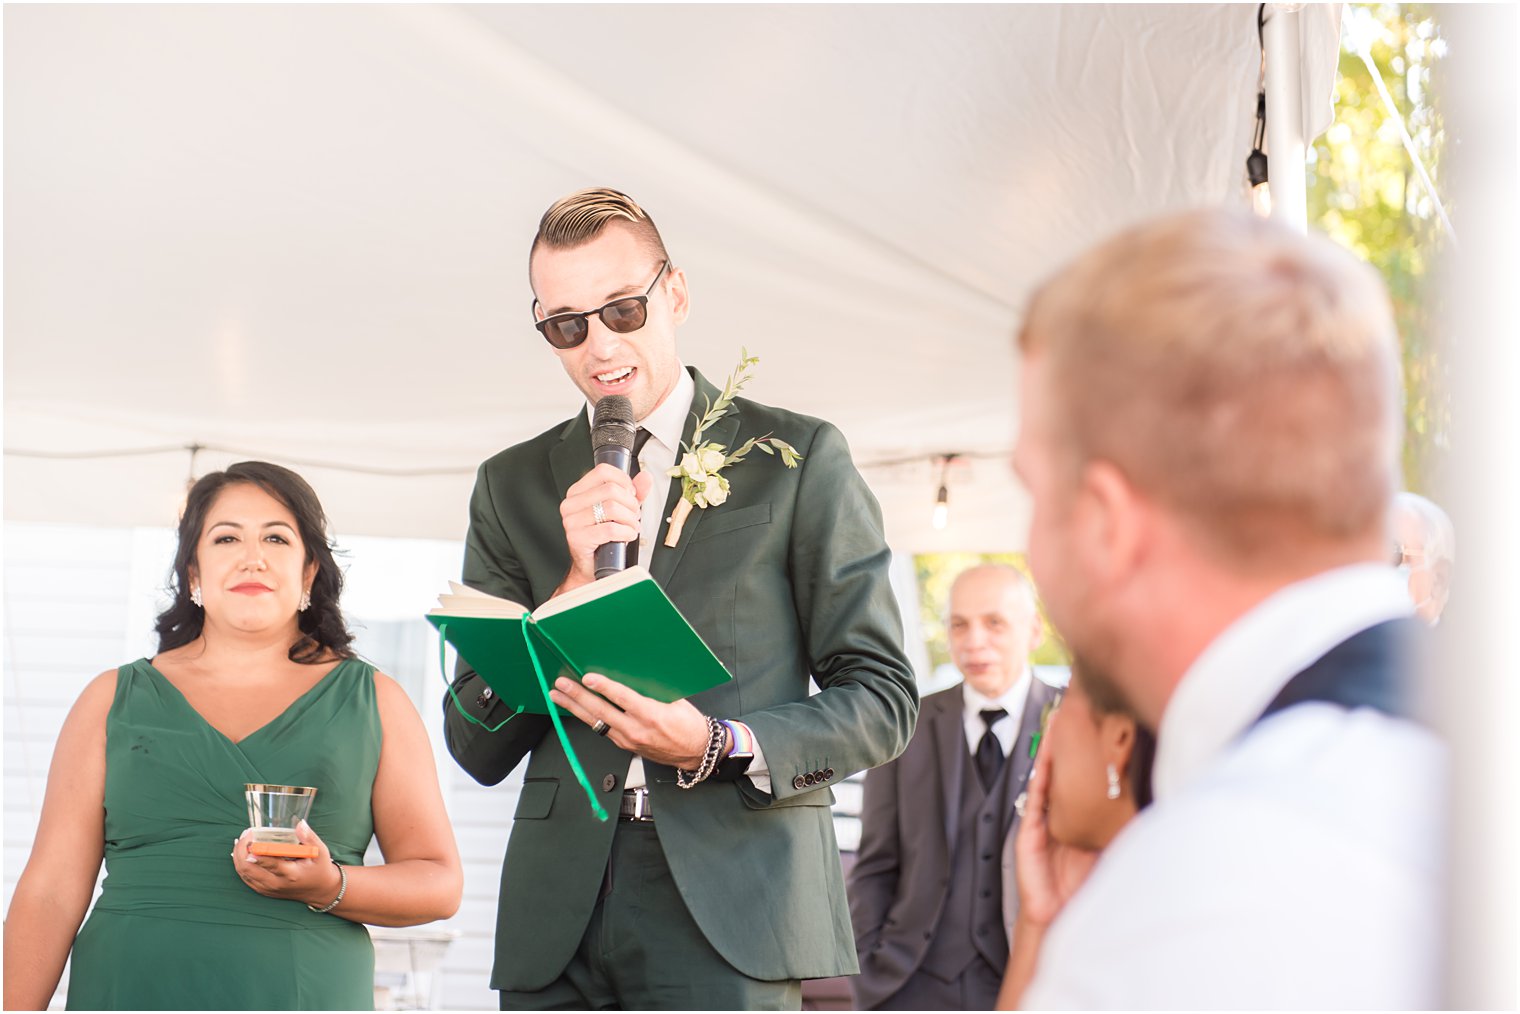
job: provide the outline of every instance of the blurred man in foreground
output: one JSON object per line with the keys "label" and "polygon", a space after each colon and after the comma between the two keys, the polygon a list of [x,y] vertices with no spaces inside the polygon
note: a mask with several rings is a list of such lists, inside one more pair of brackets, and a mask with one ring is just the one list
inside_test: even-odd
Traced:
{"label": "blurred man in foreground", "polygon": [[1405,690],[1418,632],[1405,589],[1388,567],[1388,505],[1394,489],[1400,436],[1398,346],[1385,292],[1372,270],[1335,246],[1242,213],[1214,210],[1170,216],[1126,231],[1073,262],[1034,294],[1021,331],[1021,426],[1013,465],[1034,499],[1029,558],[1053,622],[1158,732],[1153,804],[1124,830],[1051,928],[1024,1005],[1034,1008],[1425,1008],[1438,1004],[1442,916],[1443,750],[1432,735],[1408,717]]}

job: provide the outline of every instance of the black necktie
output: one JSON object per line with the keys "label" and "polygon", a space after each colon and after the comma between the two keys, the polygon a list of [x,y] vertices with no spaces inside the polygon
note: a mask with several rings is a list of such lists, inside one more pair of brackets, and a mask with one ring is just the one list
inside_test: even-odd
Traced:
{"label": "black necktie", "polygon": [[[637,431],[635,440],[633,444],[633,456],[630,468],[630,477],[636,477],[641,469],[639,458],[639,454],[650,437],[650,432],[641,427]],[[637,539],[628,544],[626,556],[627,566],[632,567],[638,563],[639,555],[639,540]]]}
{"label": "black necktie", "polygon": [[1001,708],[981,710],[979,715],[987,727],[978,745],[976,752],[976,762],[983,789],[989,791],[996,779],[1005,760],[1004,753],[998,740],[991,728],[999,720],[1007,716],[1008,712]]}

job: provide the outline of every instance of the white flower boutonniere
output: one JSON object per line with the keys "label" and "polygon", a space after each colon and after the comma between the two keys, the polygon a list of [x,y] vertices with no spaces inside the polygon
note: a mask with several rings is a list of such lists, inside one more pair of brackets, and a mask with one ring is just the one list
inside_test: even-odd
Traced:
{"label": "white flower boutonniere", "polygon": [[779,455],[787,468],[795,468],[803,457],[790,444],[769,434],[748,440],[730,454],[724,445],[701,440],[706,431],[726,414],[733,400],[749,379],[748,370],[760,360],[741,348],[741,360],[716,402],[709,402],[694,430],[690,445],[683,444],[684,452],[678,464],[667,472],[670,476],[682,478],[682,495],[669,519],[669,526],[664,545],[672,548],[678,543],[686,520],[693,509],[722,505],[730,495],[729,479],[721,474],[727,467],[743,460],[752,449],[758,449],[768,455]]}

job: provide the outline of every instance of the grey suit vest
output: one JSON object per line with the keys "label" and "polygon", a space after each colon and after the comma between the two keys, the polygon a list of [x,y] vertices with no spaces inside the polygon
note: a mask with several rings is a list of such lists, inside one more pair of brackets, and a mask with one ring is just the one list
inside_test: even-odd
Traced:
{"label": "grey suit vest", "polygon": [[980,956],[1000,972],[1006,963],[1008,948],[1002,917],[1001,854],[1004,832],[1011,816],[1008,783],[1016,766],[1011,758],[1006,760],[990,792],[984,792],[968,752],[963,752],[958,824],[948,894],[920,969],[949,982]]}

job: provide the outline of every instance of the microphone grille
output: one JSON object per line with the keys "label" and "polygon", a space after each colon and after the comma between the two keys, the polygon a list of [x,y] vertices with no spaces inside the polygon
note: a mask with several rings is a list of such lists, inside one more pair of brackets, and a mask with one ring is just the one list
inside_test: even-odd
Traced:
{"label": "microphone grille", "polygon": [[631,403],[627,397],[619,395],[606,395],[596,403],[593,414],[592,446],[597,447],[612,445],[632,448],[637,428]]}

